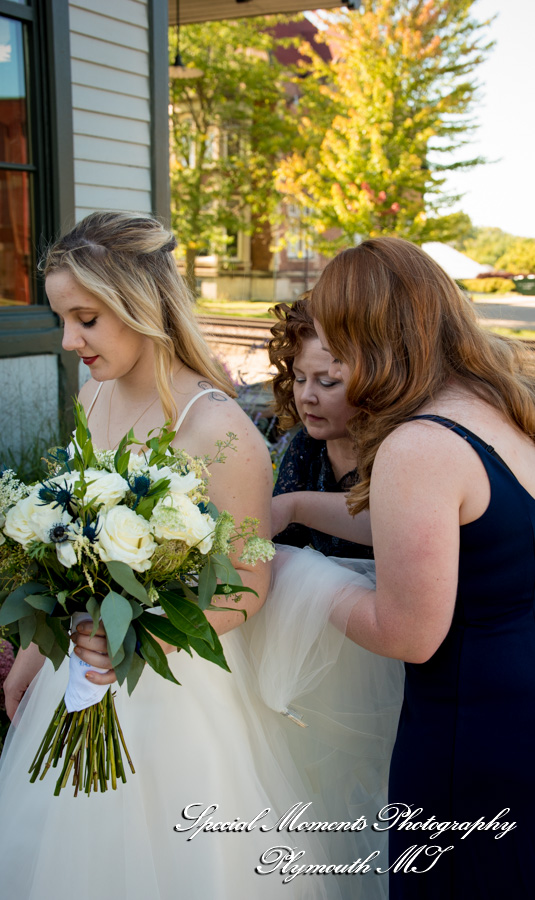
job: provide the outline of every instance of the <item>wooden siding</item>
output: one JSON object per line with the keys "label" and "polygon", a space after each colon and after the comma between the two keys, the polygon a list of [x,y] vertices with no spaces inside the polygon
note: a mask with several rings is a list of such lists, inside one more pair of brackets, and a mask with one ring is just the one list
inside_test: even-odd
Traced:
{"label": "wooden siding", "polygon": [[71,0],[69,4],[72,76],[76,219],[81,218],[95,209],[118,209],[143,212],[151,212],[150,82],[149,74],[148,0]]}
{"label": "wooden siding", "polygon": [[52,354],[0,359],[0,382],[2,386],[2,402],[0,406],[0,460],[7,465],[26,459],[37,451],[42,452],[59,440],[58,425],[58,357]]}

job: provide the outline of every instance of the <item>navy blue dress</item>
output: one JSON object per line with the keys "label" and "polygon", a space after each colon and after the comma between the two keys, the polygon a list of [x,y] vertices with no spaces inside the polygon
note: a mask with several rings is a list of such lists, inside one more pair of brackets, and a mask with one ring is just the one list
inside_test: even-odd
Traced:
{"label": "navy blue dress", "polygon": [[[359,480],[356,468],[350,471],[337,481],[328,456],[326,442],[312,438],[306,431],[301,430],[293,438],[283,458],[273,492],[274,496],[297,491],[347,492]],[[352,542],[297,524],[291,524],[287,529],[273,538],[276,543],[299,547],[310,546],[327,556],[335,556],[340,558],[373,559],[373,547]]]}
{"label": "navy blue dress", "polygon": [[[431,418],[468,440],[480,457],[488,475],[491,489],[490,505],[479,519],[461,527],[458,591],[452,624],[447,636],[432,658],[424,664],[406,664],[405,696],[392,760],[389,790],[390,804],[410,804],[412,819],[400,818],[390,829],[390,900],[527,900],[535,897],[535,501],[491,448],[462,427],[442,417],[422,416],[414,418]],[[459,824],[437,836],[436,822]],[[409,829],[409,822],[426,824]],[[444,850],[418,850],[435,846]],[[415,857],[405,853],[412,846]],[[506,832],[507,823],[517,824]]]}

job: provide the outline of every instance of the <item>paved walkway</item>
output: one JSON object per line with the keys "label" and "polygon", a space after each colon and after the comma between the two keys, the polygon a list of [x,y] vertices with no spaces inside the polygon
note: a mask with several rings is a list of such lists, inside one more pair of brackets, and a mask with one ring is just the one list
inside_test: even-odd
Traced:
{"label": "paved walkway", "polygon": [[504,327],[516,329],[535,329],[535,296],[524,296],[516,294],[509,294],[506,299],[502,296],[498,298],[487,298],[483,300],[477,299],[473,301],[479,318],[487,324],[496,327]]}

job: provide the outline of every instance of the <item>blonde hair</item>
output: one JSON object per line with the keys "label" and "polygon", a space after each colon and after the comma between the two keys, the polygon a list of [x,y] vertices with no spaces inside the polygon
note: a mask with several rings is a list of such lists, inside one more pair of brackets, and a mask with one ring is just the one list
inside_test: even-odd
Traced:
{"label": "blonde hair", "polygon": [[360,481],[349,493],[348,508],[354,514],[368,507],[371,470],[378,448],[387,435],[417,412],[425,402],[432,401],[452,377],[500,411],[535,441],[535,357],[532,351],[520,342],[493,334],[479,326],[472,305],[451,278],[420,248],[400,238],[382,237],[369,240],[340,254],[328,264],[312,292],[311,311],[323,328],[332,353],[351,366],[352,372],[347,387],[347,398],[356,411],[348,426],[354,440],[358,456]]}
{"label": "blonde hair", "polygon": [[80,285],[104,303],[126,324],[135,331],[148,337],[154,342],[155,378],[165,417],[172,422],[176,421],[177,409],[172,395],[170,376],[175,358],[210,381],[228,395],[235,396],[235,392],[225,374],[215,361],[201,333],[193,311],[192,299],[178,271],[172,251],[177,246],[174,236],[152,217],[121,212],[97,212],[89,215],[51,246],[39,266],[45,277],[58,270],[67,270]]}

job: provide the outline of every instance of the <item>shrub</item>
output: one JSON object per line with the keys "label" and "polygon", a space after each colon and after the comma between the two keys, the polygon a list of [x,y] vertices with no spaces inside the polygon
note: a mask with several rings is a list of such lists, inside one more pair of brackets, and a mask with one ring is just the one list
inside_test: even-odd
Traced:
{"label": "shrub", "polygon": [[487,278],[467,279],[462,281],[463,286],[469,291],[488,293],[507,293],[515,290],[515,285],[512,280],[499,277],[485,277]]}

